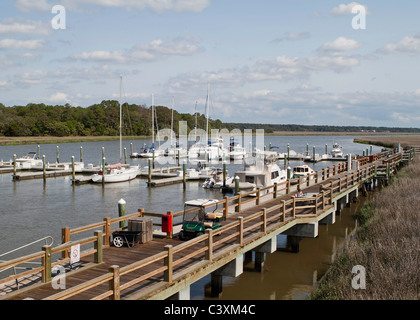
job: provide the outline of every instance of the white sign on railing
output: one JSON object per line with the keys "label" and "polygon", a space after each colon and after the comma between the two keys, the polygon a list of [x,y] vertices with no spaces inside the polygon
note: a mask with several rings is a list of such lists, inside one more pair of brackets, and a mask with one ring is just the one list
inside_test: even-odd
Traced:
{"label": "white sign on railing", "polygon": [[72,264],[80,261],[80,244],[78,244],[73,246],[72,245],[71,250],[70,263]]}

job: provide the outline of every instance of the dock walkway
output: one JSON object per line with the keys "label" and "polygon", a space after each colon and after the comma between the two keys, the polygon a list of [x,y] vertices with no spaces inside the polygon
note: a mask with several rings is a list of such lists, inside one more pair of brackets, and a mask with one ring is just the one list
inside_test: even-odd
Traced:
{"label": "dock walkway", "polygon": [[[53,248],[44,245],[43,252],[32,257],[44,257],[44,267],[37,271],[42,273],[39,283],[2,297],[2,299],[46,299],[50,300],[73,299],[81,300],[96,299],[163,299],[178,296],[185,291],[189,292],[189,285],[209,274],[221,277],[226,274],[226,265],[230,268],[234,265],[234,275],[240,273],[240,266],[244,254],[251,251],[264,254],[273,252],[278,234],[286,234],[298,241],[303,237],[317,237],[318,223],[328,224],[335,222],[335,213],[343,203],[349,203],[358,196],[358,191],[366,184],[370,184],[379,172],[386,171],[388,179],[401,163],[403,158],[402,154],[390,155],[379,154],[374,157],[358,159],[360,167],[349,171],[346,163],[317,172],[313,178],[303,182],[299,179],[296,185],[292,185],[289,179],[282,190],[278,184],[258,191],[255,197],[244,197],[240,194],[231,198],[226,198],[219,203],[226,219],[222,224],[222,228],[208,231],[203,235],[185,242],[181,241],[170,232],[166,238],[153,237],[152,241],[132,247],[117,248],[109,245],[110,226],[111,222],[121,222],[124,218],[79,228],[81,230],[97,230],[103,227],[103,231],[95,231],[95,235],[86,239],[71,241],[67,238],[60,247]],[[89,243],[94,246],[88,250],[89,254],[81,258],[82,267],[75,271],[66,272],[65,281],[65,290],[54,289],[57,280],[51,276],[51,266],[61,262],[51,262],[52,254],[61,254],[68,251],[69,247],[77,243],[82,244]],[[22,259],[0,264],[0,270],[20,263]],[[298,185],[308,196],[301,198],[294,197]],[[143,209],[137,216],[147,216]],[[264,196],[259,195],[262,190],[268,193]],[[61,264],[69,260],[63,259]],[[261,254],[255,256],[261,259]]]}

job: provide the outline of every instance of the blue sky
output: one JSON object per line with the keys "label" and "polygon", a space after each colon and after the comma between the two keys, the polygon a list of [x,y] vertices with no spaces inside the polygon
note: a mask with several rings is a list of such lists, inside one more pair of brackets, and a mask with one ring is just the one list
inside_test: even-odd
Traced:
{"label": "blue sky", "polygon": [[[420,127],[420,36],[420,1],[352,1],[210,0],[18,0],[0,2],[0,102],[7,106],[24,105],[28,103],[66,104],[85,107],[109,99],[119,99],[119,77],[123,76],[123,101],[150,106],[154,93],[156,105],[174,106],[179,112],[194,113],[196,103],[199,112],[204,113],[208,82],[210,85],[210,117],[229,122],[335,125],[362,125],[396,127]],[[351,24],[357,13],[350,12],[354,5],[363,5],[367,12],[365,29],[354,29]],[[54,29],[50,21],[60,12],[52,13],[53,5],[61,5],[65,10],[65,29]]]}

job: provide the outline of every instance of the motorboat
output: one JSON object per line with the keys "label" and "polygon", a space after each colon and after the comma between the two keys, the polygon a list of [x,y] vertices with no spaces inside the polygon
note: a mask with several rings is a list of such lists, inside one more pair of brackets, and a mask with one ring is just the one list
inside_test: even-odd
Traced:
{"label": "motorboat", "polygon": [[[258,161],[252,164],[245,164],[245,170],[235,172],[235,177],[239,177],[239,190],[255,190],[258,188],[264,188],[269,186],[273,186],[275,183],[279,183],[283,182],[287,180],[287,170],[281,170],[275,161]],[[235,181],[230,186],[231,189],[235,189]]]}
{"label": "motorboat", "polygon": [[25,156],[23,156],[16,159],[16,162],[17,166],[24,168],[30,168],[36,166],[42,166],[43,164],[42,159],[39,159],[36,152],[30,152]]}
{"label": "motorboat", "polygon": [[300,182],[305,182],[306,180],[306,176],[310,176],[309,180],[314,178],[313,173],[314,175],[315,171],[307,165],[301,165],[299,166],[295,166],[293,169],[293,174],[292,179],[296,179],[301,178]]}
{"label": "motorboat", "polygon": [[122,166],[120,162],[119,164],[110,165],[105,167],[105,171],[100,171],[96,174],[92,175],[91,178],[92,182],[97,183],[102,183],[104,178],[104,183],[111,183],[131,181],[131,180],[135,179],[140,172],[140,167],[136,166],[127,168]]}
{"label": "motorboat", "polygon": [[234,182],[234,177],[228,175],[227,171],[226,174],[226,182],[223,181],[223,170],[220,168],[215,168],[217,169],[213,169],[211,173],[210,172],[211,177],[207,178],[203,184],[202,186],[203,188],[212,189],[219,189],[223,187],[224,185],[228,186]]}
{"label": "motorboat", "polygon": [[331,156],[334,158],[339,158],[344,156],[342,149],[342,148],[338,143],[334,143],[333,146],[332,150],[331,151]]}

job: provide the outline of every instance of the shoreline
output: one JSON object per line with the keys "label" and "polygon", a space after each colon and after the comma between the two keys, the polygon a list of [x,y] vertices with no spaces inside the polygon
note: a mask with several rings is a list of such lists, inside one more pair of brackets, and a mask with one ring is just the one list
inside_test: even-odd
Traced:
{"label": "shoreline", "polygon": [[[389,141],[390,136],[394,138],[394,142],[398,147],[398,142],[403,143],[413,144],[413,140],[420,147],[420,135],[415,133],[381,133],[341,132],[317,132],[295,131],[280,131],[282,132],[265,133],[266,136],[359,136],[353,141],[356,143],[369,144],[390,147],[380,143],[388,143],[380,140],[388,139]],[[119,136],[68,136],[64,137],[46,136],[14,137],[0,137],[0,146],[21,145],[70,143],[85,142],[108,141],[112,141],[119,140]],[[151,138],[151,136],[136,136],[132,137],[123,137],[123,140],[134,140]],[[396,143],[395,137],[400,137]]]}

